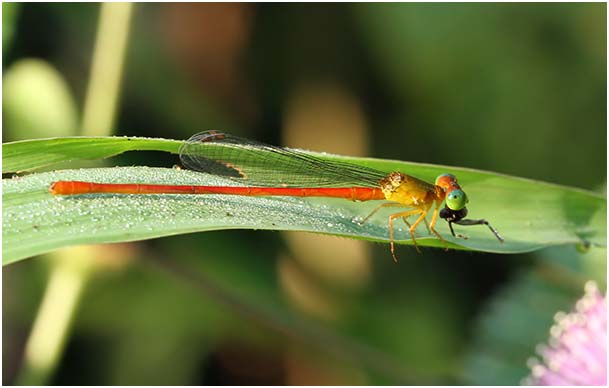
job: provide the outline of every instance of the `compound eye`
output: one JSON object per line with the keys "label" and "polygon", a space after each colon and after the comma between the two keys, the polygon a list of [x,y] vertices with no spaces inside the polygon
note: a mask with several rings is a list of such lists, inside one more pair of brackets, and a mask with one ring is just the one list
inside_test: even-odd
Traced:
{"label": "compound eye", "polygon": [[466,206],[467,200],[467,196],[463,191],[459,189],[455,189],[450,191],[446,196],[446,204],[449,209],[456,211],[460,210]]}
{"label": "compound eye", "polygon": [[445,173],[440,175],[436,178],[435,184],[439,186],[446,186],[454,182],[456,183],[456,178],[453,174]]}

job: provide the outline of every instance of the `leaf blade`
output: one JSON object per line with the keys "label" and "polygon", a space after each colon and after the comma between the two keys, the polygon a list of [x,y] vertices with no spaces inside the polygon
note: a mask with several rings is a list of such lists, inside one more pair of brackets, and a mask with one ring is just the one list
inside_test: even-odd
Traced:
{"label": "leaf blade", "polygon": [[[48,193],[49,184],[58,180],[79,180],[96,182],[222,185],[230,183],[215,176],[183,170],[138,167],[56,171],[3,180],[3,251],[6,263],[68,245],[92,243],[131,241],[189,232],[236,228],[307,231],[384,242],[388,241],[387,218],[380,214],[362,227],[352,220],[365,217],[376,203],[356,203],[340,199],[271,197],[265,198],[221,196],[163,195],[93,195],[57,198]],[[451,238],[445,223],[440,221],[438,228],[452,247],[501,253],[525,252],[552,245],[586,243],[606,247],[606,199],[592,192],[541,182],[470,169],[384,160],[342,157],[324,154],[316,154],[322,158],[337,160],[368,166],[383,171],[401,171],[428,181],[448,170],[458,176],[471,201],[469,208],[471,218],[487,218],[506,238],[506,244],[500,244],[483,227],[459,229],[471,235],[469,240]],[[107,157],[131,150],[156,150],[177,153],[182,142],[174,140],[118,137],[91,138],[81,137],[32,140],[3,144],[3,169],[24,169],[37,168],[52,162]],[[417,242],[422,245],[443,246],[440,242],[419,228]],[[396,242],[410,243],[404,225],[396,227]]]}
{"label": "leaf blade", "polygon": [[90,160],[111,157],[128,151],[147,150],[177,153],[182,141],[156,138],[126,137],[63,137],[61,138],[37,139],[12,142],[3,144],[3,162],[2,169],[3,173],[30,171],[57,163],[81,160]]}
{"label": "leaf blade", "polygon": [[[121,167],[47,172],[3,181],[3,263],[6,264],[67,245],[132,241],[200,231],[242,228],[304,231],[385,242],[389,241],[386,217],[380,215],[362,226],[352,221],[366,215],[377,203],[357,203],[340,199],[271,197],[251,197],[216,195],[120,195],[104,194],[63,197],[54,197],[47,192],[51,182],[59,180],[85,180],[102,182],[217,185],[227,183],[214,176],[182,170],[144,167]],[[470,240],[452,239],[444,222],[439,222],[438,229],[453,247],[491,252],[506,253],[526,252],[548,246],[580,243],[583,238],[595,245],[606,246],[606,202],[599,196],[579,190],[482,172],[452,168],[462,179],[472,201],[471,216],[485,215],[504,236],[507,242],[501,245],[483,228],[467,228]],[[400,163],[401,167],[420,176],[441,172],[444,167]],[[442,246],[438,240],[428,237],[424,228],[420,228],[417,242],[422,245]],[[396,243],[410,243],[404,226],[396,232]],[[386,168],[386,162],[365,160],[379,168]],[[505,199],[518,195],[514,203],[504,204]],[[564,209],[575,206],[579,210],[568,213]]]}

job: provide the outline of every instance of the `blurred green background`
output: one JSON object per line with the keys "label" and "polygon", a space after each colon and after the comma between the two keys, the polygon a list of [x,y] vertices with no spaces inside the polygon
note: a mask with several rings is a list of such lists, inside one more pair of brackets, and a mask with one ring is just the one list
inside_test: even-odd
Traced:
{"label": "blurred green background", "polygon": [[[108,49],[123,76],[108,131],[82,118],[90,98],[91,63],[98,63],[101,75],[112,74],[97,55],[100,33],[110,43],[120,40],[119,19],[108,18],[110,28],[100,29],[100,4],[3,4],[3,142],[34,138],[88,134],[145,136],[184,139],[201,130],[216,129],[271,143],[324,151],[477,168],[606,193],[606,4],[136,4],[125,20],[129,29],[125,51]],[[518,384],[528,373],[526,363],[538,342],[545,341],[556,310],[568,310],[590,278],[606,288],[606,250],[594,247],[583,253],[574,247],[554,248],[531,254],[510,256],[426,249],[419,255],[410,247],[399,247],[400,265],[393,264],[387,246],[329,237],[247,230],[192,234],[135,243],[92,247],[81,256],[63,251],[3,267],[3,379],[4,383],[157,385],[162,384]],[[51,302],[49,316],[70,321],[55,364],[39,376],[26,363],[26,345],[43,299],[49,297],[52,273],[76,256],[81,285],[70,312]],[[106,165],[142,165],[171,167],[178,159],[168,154],[138,152],[111,159]],[[55,335],[50,324],[40,330],[47,338]]]}

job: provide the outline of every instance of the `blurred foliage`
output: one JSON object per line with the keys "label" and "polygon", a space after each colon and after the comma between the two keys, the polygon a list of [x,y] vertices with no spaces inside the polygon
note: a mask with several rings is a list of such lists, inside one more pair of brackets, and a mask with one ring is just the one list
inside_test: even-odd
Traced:
{"label": "blurred foliage", "polygon": [[[275,144],[281,143],[289,103],[301,85],[336,85],[360,102],[371,144],[371,156],[486,169],[606,193],[606,5],[601,3],[570,4],[231,4],[144,4],[136,6],[126,60],[116,134],[184,138],[204,129],[220,129]],[[232,231],[178,236],[129,246],[128,260],[111,249],[85,294],[53,384],[296,384],[469,383],[514,384],[526,373],[526,361],[550,324],[555,308],[566,309],[582,292],[582,282],[595,276],[605,290],[606,249],[577,254],[572,246],[534,254],[505,256],[426,249],[421,256],[404,247],[398,267],[386,258],[386,245],[376,247],[368,269],[371,275],[354,287],[339,286],[294,259],[276,232]],[[63,135],[71,130],[86,91],[98,12],[97,4],[3,4],[3,78],[6,86],[24,60],[35,59],[39,66],[11,87],[15,100],[3,89],[3,141]],[[48,258],[40,257],[3,268],[3,379],[11,383],[20,367],[22,349],[45,287]],[[169,155],[137,153],[116,157],[114,164],[170,167],[177,160]],[[301,277],[301,288],[286,273],[287,265]],[[305,300],[327,313],[318,315],[297,300]],[[290,313],[288,323],[277,319],[275,309]],[[292,324],[308,334],[295,337]],[[354,134],[347,132],[340,136],[348,143]],[[64,125],[43,121],[49,117]]]}
{"label": "blurred foliage", "polygon": [[[464,378],[467,383],[478,385],[490,385],[499,381],[507,385],[518,385],[529,372],[526,365],[521,361],[531,358],[535,353],[535,346],[548,338],[548,328],[554,323],[553,318],[556,311],[570,311],[578,298],[573,296],[579,290],[568,287],[561,286],[545,278],[543,271],[537,273],[529,273],[516,276],[511,284],[500,292],[494,301],[487,306],[476,329],[477,337],[473,342],[471,352],[465,361]],[[584,285],[580,284],[579,291],[583,290]]]}
{"label": "blurred foliage", "polygon": [[[409,139],[422,137],[431,143],[438,163],[448,163],[473,167],[483,165],[502,172],[592,188],[603,182],[591,175],[585,177],[580,174],[594,166],[606,175],[606,150],[598,141],[606,126],[606,75],[604,71],[606,59],[605,17],[596,5],[590,4],[573,7],[566,3],[552,8],[542,5],[491,4],[445,5],[412,5],[397,6],[390,4],[379,6],[366,4],[355,6],[367,31],[366,39],[391,90],[408,103],[399,119]],[[407,154],[414,153],[416,160],[429,160],[427,147],[412,146],[407,142]],[[569,168],[563,168],[565,155],[573,155],[574,150],[597,150],[570,158]]]}
{"label": "blurred foliage", "polygon": [[13,37],[19,11],[19,3],[2,3],[2,34],[3,52],[7,49],[11,42]]}
{"label": "blurred foliage", "polygon": [[75,104],[65,81],[59,73],[46,62],[34,59],[25,59],[12,64],[3,77],[3,117],[4,125],[11,130],[17,140],[37,138],[46,136],[50,133],[56,136],[70,136],[76,134],[77,117]]}

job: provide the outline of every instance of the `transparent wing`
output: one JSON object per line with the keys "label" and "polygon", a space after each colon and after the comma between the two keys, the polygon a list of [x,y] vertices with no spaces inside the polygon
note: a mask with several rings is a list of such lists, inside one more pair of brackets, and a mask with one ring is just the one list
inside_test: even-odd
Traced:
{"label": "transparent wing", "polygon": [[344,187],[348,186],[371,187],[378,187],[379,181],[388,174],[377,170],[344,162],[327,160],[293,149],[277,147],[215,131],[206,131],[194,135],[180,147],[180,159],[184,166],[189,169],[221,176],[237,181],[249,186],[276,187]]}

